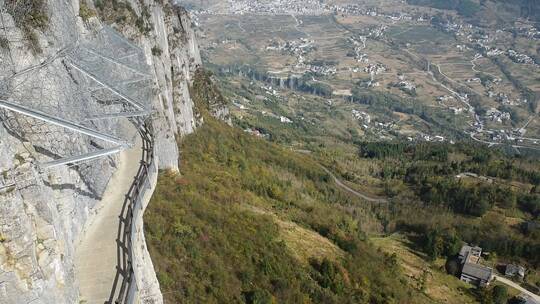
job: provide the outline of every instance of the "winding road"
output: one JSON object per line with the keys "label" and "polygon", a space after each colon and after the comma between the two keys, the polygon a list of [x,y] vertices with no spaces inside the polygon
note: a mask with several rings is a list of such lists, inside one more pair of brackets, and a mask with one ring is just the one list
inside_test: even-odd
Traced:
{"label": "winding road", "polygon": [[388,200],[383,198],[375,198],[359,192],[351,188],[345,184],[339,179],[329,170],[325,167],[321,165],[321,167],[326,173],[330,175],[338,187],[355,196],[363,200],[374,203],[388,203]]}
{"label": "winding road", "polygon": [[522,293],[532,298],[538,302],[540,302],[540,296],[533,293],[526,289],[522,287],[518,284],[508,279],[498,275],[493,276],[497,282],[498,281],[515,289],[516,289]]}

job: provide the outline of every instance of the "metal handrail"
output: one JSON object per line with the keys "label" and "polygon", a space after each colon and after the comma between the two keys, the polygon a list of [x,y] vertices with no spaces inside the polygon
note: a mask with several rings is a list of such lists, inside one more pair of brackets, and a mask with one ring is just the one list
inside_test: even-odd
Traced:
{"label": "metal handrail", "polygon": [[138,131],[143,141],[142,156],[138,172],[128,192],[125,197],[122,211],[119,217],[119,226],[117,236],[117,270],[109,298],[106,304],[114,304],[134,303],[139,289],[134,270],[134,259],[133,246],[136,236],[136,220],[143,208],[142,204],[142,200],[147,190],[151,189],[150,181],[157,173],[157,169],[154,157],[154,140],[152,126],[150,120],[146,121],[141,118],[133,118],[131,122],[138,127]]}

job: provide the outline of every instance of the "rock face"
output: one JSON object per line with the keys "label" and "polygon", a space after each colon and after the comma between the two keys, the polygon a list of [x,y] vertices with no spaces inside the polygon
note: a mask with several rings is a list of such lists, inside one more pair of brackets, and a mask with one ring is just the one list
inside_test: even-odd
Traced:
{"label": "rock face", "polygon": [[[137,135],[125,126],[125,120],[83,121],[95,109],[80,92],[93,90],[92,85],[82,81],[60,60],[56,60],[89,31],[89,24],[99,22],[108,23],[144,49],[147,62],[152,67],[155,84],[152,102],[154,110],[153,120],[156,137],[156,148],[160,168],[177,169],[179,156],[177,142],[181,137],[194,131],[201,122],[189,93],[189,85],[194,72],[201,62],[196,40],[186,11],[167,2],[148,0],[129,0],[115,10],[101,9],[93,6],[93,1],[65,0],[47,0],[38,10],[47,20],[47,26],[37,25],[30,29],[20,22],[21,18],[18,11],[9,8],[9,4],[22,1],[0,1],[1,17],[3,32],[0,28],[0,100],[24,101],[25,105],[64,119],[81,122],[89,127],[107,132],[121,138],[130,139]],[[74,252],[87,218],[96,212],[95,208],[116,166],[117,157],[111,156],[70,167],[64,166],[40,172],[37,163],[65,156],[82,154],[103,147],[101,142],[74,132],[0,109],[0,303],[79,303],[78,286],[74,274]],[[122,18],[113,14],[128,15]]]}
{"label": "rock face", "polygon": [[[155,56],[149,56],[157,79],[159,94],[154,104],[159,118],[155,120],[154,125],[160,163],[160,168],[167,168],[178,169],[178,151],[177,138],[192,133],[201,122],[194,109],[194,104],[189,93],[189,87],[193,74],[201,64],[201,60],[194,32],[191,26],[191,21],[186,11],[181,7],[165,4],[165,8],[155,4],[151,10],[151,18],[155,34],[152,39],[144,39],[143,44],[151,55],[153,46]],[[154,3],[154,0],[146,0],[145,3]],[[155,45],[161,50],[156,52]],[[133,1],[135,7],[137,1]]]}

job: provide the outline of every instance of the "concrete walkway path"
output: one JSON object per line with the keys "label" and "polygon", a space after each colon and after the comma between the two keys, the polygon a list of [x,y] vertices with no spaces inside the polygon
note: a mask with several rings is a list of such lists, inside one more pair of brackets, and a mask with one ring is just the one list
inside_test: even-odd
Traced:
{"label": "concrete walkway path", "polygon": [[90,304],[102,304],[108,300],[116,272],[117,258],[117,245],[116,241],[120,215],[125,195],[128,191],[138,171],[141,158],[141,139],[137,136],[137,141],[133,148],[121,152],[119,165],[117,171],[113,174],[101,201],[98,205],[96,214],[90,218],[75,253],[75,274],[80,286],[80,295],[81,303]]}
{"label": "concrete walkway path", "polygon": [[508,279],[498,275],[495,275],[495,280],[496,280],[504,284],[516,289],[522,293],[523,294],[533,299],[537,302],[540,302],[540,296],[529,291],[518,284]]}

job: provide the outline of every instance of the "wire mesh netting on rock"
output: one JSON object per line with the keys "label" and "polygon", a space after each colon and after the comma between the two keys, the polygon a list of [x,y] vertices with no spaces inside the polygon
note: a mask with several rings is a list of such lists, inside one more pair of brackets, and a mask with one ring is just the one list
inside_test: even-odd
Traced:
{"label": "wire mesh netting on rock", "polygon": [[150,112],[154,81],[143,50],[109,27],[96,22],[84,23],[78,18],[69,1],[45,0],[0,0],[0,119],[4,126],[23,140],[30,142],[37,148],[35,157],[39,162],[43,162],[103,151],[119,146],[123,146],[134,137],[134,131],[120,121],[126,117],[147,116]]}

